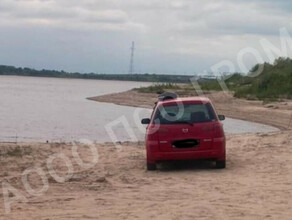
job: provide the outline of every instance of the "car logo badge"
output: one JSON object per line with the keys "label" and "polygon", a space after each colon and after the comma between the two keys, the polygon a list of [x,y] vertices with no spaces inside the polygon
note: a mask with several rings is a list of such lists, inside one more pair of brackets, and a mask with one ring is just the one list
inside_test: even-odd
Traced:
{"label": "car logo badge", "polygon": [[182,129],[183,134],[184,133],[188,133],[188,129]]}

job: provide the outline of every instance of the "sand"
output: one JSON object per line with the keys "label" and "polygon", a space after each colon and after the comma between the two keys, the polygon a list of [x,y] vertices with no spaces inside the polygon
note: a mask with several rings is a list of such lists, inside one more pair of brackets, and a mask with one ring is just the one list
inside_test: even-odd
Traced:
{"label": "sand", "polygon": [[[143,143],[123,143],[121,151],[111,144],[94,144],[99,154],[99,161],[94,167],[83,169],[73,160],[71,144],[20,144],[20,146],[3,144],[0,145],[0,181],[9,183],[27,198],[27,202],[15,202],[11,204],[11,214],[5,214],[2,188],[0,195],[0,219],[150,219],[276,219],[291,219],[292,211],[292,131],[283,131],[275,133],[240,135],[227,136],[227,168],[223,170],[212,169],[212,164],[204,162],[165,163],[160,165],[158,171],[147,172],[145,166],[145,151]],[[21,180],[21,175],[28,167],[41,167],[46,174],[49,186],[48,190],[41,196],[30,196],[25,189]],[[61,153],[67,156],[74,166],[74,175],[63,183],[56,182],[48,173],[46,165],[47,158],[56,153]],[[29,175],[29,182],[33,189],[41,189],[43,185],[39,175]],[[89,148],[83,147],[78,150],[80,157],[85,161],[91,161],[93,157]],[[53,167],[61,176],[68,171],[63,161],[56,160]]]}

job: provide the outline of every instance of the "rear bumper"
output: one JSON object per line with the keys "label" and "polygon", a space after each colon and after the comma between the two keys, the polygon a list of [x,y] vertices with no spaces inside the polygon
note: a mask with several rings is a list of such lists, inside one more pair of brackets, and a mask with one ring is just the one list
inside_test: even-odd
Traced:
{"label": "rear bumper", "polygon": [[151,159],[156,162],[158,161],[173,160],[178,160],[205,159],[210,159],[225,160],[225,151],[211,150],[207,150],[209,151],[198,151],[174,152],[152,152]]}
{"label": "rear bumper", "polygon": [[226,146],[225,137],[220,137],[222,138],[214,138],[213,140],[212,147],[208,149],[200,149],[189,151],[191,150],[184,150],[178,151],[180,150],[166,151],[160,151],[158,141],[147,141],[146,143],[147,155],[147,160],[149,163],[153,163],[161,161],[174,160],[184,160],[209,159],[222,160],[226,160]]}

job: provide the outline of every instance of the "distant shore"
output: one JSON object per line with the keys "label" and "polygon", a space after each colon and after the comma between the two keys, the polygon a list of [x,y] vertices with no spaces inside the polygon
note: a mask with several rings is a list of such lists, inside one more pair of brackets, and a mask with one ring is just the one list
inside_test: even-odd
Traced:
{"label": "distant shore", "polygon": [[[223,114],[226,116],[231,118],[245,120],[264,124],[276,127],[282,130],[286,130],[292,127],[292,102],[291,100],[283,102],[277,102],[265,104],[261,101],[252,101],[243,99],[239,99],[234,97],[229,93],[217,92],[209,92],[205,95],[211,99],[218,113]],[[131,106],[135,107],[148,108],[153,108],[154,104],[157,100],[157,94],[153,93],[142,93],[138,91],[134,90],[129,90],[129,91],[118,93],[92,97],[87,98],[90,100],[101,102],[112,103],[119,105]]]}
{"label": "distant shore", "polygon": [[113,80],[126,81],[149,82],[157,82],[180,83],[189,83],[192,76],[188,75],[177,75],[165,74],[147,73],[119,74],[91,73],[68,72],[61,70],[45,70],[47,69],[38,70],[30,68],[24,68],[4,65],[0,65],[0,75],[17,76],[43,77],[57,78],[78,79],[83,79],[106,80]]}

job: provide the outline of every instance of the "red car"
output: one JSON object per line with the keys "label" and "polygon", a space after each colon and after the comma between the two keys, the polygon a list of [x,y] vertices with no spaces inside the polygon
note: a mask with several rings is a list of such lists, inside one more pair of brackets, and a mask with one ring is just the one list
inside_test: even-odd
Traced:
{"label": "red car", "polygon": [[142,124],[148,124],[145,138],[147,153],[147,170],[156,170],[156,163],[164,161],[181,160],[206,159],[215,161],[216,168],[225,168],[226,165],[225,136],[222,123],[220,121],[225,119],[225,115],[217,115],[211,102],[208,98],[197,97],[183,98],[178,98],[175,96],[162,96],[154,108],[151,119],[147,118],[142,120]]}

